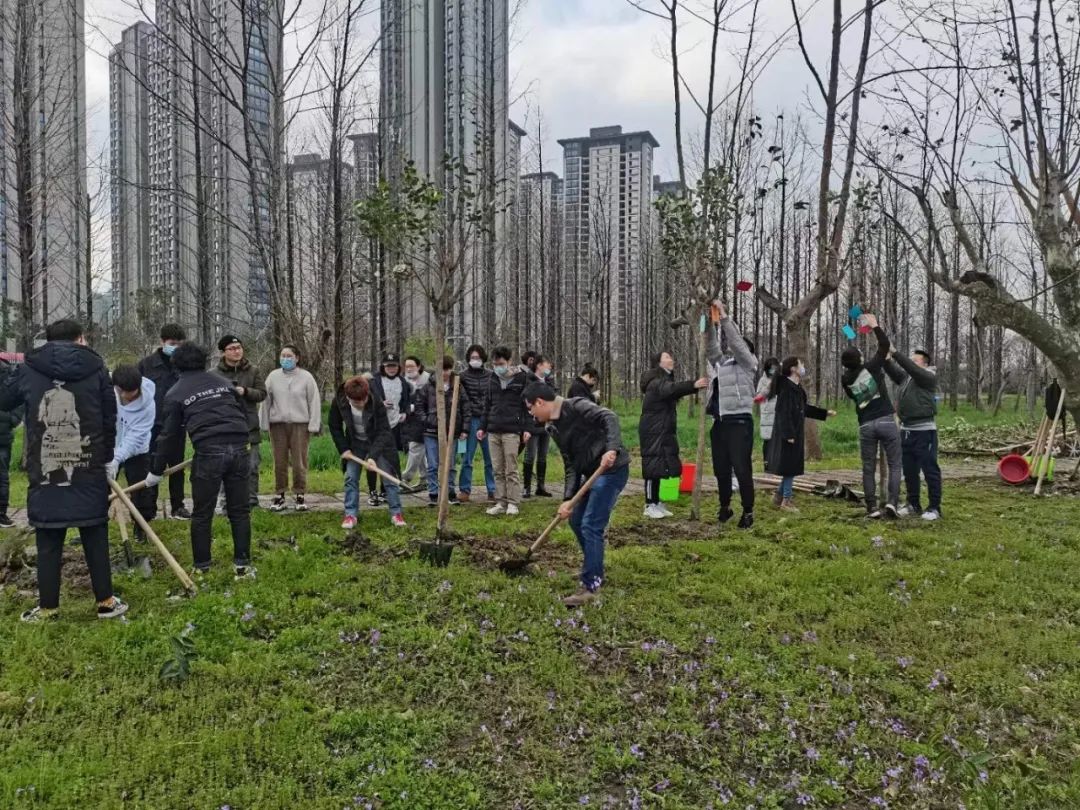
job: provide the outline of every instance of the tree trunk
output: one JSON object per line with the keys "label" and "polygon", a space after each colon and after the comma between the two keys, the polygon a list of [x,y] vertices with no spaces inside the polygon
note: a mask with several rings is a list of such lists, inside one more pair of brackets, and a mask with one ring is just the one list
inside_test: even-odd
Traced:
{"label": "tree trunk", "polygon": [[[691,520],[701,520],[701,503],[703,475],[705,462],[706,440],[706,407],[701,407],[698,416],[698,432],[695,458],[696,468],[691,510]],[[706,332],[699,330],[698,349],[706,377],[708,377],[708,363],[706,345]],[[702,306],[697,314],[697,319],[700,324],[701,317],[706,317],[707,308]],[[715,328],[715,325],[706,319],[706,328]]]}

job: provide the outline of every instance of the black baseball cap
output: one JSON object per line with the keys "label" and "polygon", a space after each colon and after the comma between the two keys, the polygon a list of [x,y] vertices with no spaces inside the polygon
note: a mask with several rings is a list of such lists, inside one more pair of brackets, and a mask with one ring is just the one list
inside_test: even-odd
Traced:
{"label": "black baseball cap", "polygon": [[234,335],[228,334],[219,339],[218,346],[219,351],[225,351],[226,348],[234,343],[243,345],[242,340]]}
{"label": "black baseball cap", "polygon": [[390,365],[401,365],[399,356],[394,353],[388,353],[383,357],[381,365],[385,366]]}

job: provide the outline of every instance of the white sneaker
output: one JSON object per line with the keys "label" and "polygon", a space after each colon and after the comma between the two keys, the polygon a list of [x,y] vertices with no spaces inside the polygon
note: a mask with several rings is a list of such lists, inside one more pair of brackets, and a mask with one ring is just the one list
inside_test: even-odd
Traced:
{"label": "white sneaker", "polygon": [[658,505],[654,504],[648,504],[644,511],[644,517],[652,519],[661,519],[665,518],[665,515]]}
{"label": "white sneaker", "polygon": [[515,516],[519,514],[519,507],[513,504],[509,504],[506,508],[506,514],[509,516]]}
{"label": "white sneaker", "polygon": [[905,504],[899,508],[898,512],[898,516],[902,518],[906,518],[911,517],[915,514],[915,510],[908,504]]}
{"label": "white sneaker", "polygon": [[936,510],[931,509],[924,512],[921,516],[923,520],[928,521],[936,521],[940,519],[940,513]]}
{"label": "white sneaker", "polygon": [[674,513],[669,510],[663,503],[661,503],[656,505],[662,513],[665,518],[674,517]]}
{"label": "white sneaker", "polygon": [[498,516],[502,515],[506,513],[505,507],[501,504],[497,504],[485,510],[486,514],[490,516]]}

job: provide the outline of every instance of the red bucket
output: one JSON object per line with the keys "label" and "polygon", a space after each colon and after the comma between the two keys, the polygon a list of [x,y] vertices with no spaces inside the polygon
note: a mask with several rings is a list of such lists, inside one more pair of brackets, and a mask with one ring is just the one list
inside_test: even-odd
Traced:
{"label": "red bucket", "polygon": [[1015,454],[1011,454],[1000,459],[997,467],[999,475],[1003,481],[1011,485],[1020,485],[1026,483],[1030,477],[1030,465],[1025,457]]}
{"label": "red bucket", "polygon": [[682,466],[682,472],[679,487],[679,492],[684,494],[693,492],[696,475],[696,464],[690,463],[684,463]]}

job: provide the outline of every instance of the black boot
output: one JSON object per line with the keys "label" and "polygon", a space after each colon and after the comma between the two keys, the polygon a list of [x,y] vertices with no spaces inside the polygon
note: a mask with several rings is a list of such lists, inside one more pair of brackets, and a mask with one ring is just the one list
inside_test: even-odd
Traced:
{"label": "black boot", "polygon": [[538,497],[550,498],[553,495],[545,489],[546,469],[546,463],[537,461],[536,472],[537,486],[534,494]]}
{"label": "black boot", "polygon": [[532,475],[532,468],[530,465],[526,464],[524,471],[524,475],[522,497],[527,499],[532,497],[531,491]]}

